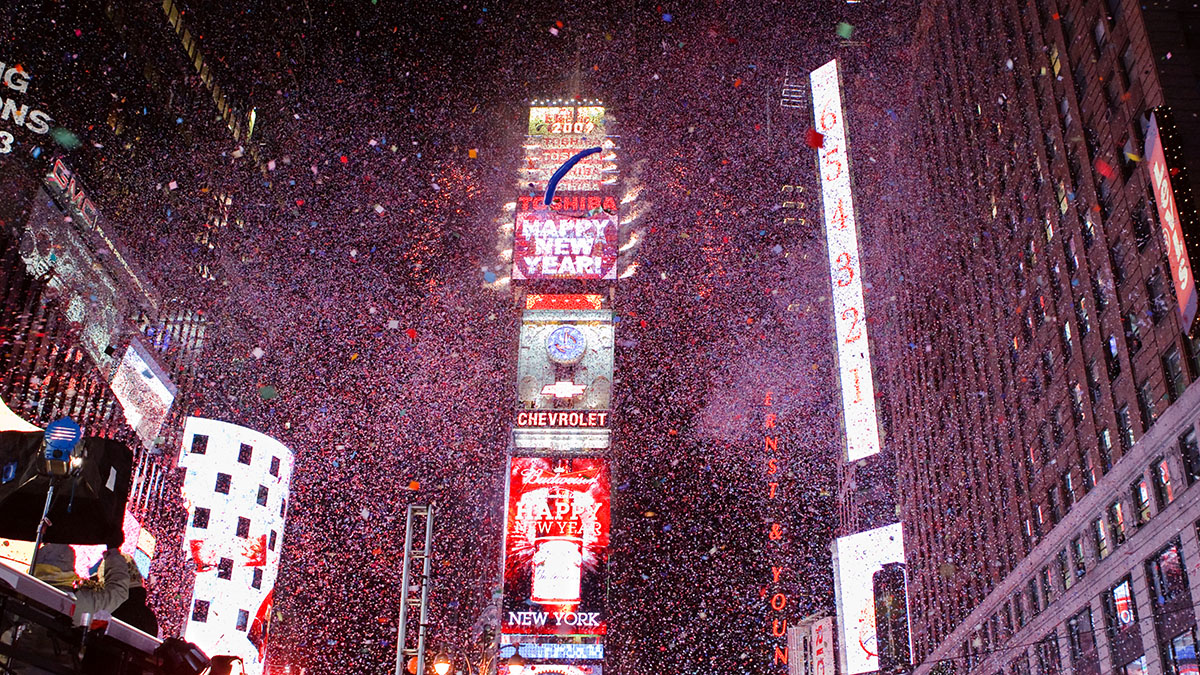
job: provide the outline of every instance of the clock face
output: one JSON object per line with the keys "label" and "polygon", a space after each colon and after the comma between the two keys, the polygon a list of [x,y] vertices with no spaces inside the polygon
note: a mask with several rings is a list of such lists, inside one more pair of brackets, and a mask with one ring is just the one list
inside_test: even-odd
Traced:
{"label": "clock face", "polygon": [[548,355],[551,361],[557,364],[568,365],[576,363],[582,358],[587,347],[586,339],[582,331],[572,326],[560,326],[552,331],[548,336],[546,342]]}

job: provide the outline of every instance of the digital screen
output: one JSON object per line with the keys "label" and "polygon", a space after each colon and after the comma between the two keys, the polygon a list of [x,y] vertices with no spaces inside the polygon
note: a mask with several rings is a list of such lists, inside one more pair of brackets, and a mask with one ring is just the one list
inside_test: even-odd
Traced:
{"label": "digital screen", "polygon": [[1146,155],[1149,165],[1153,191],[1163,235],[1183,329],[1189,333],[1197,314],[1197,292],[1173,190],[1157,120],[1152,112],[1145,141]]}
{"label": "digital screen", "polygon": [[846,675],[856,675],[878,670],[879,666],[873,584],[873,575],[888,563],[904,563],[902,524],[896,523],[836,539],[833,554],[838,624],[840,631],[839,650],[840,672]]}
{"label": "digital screen", "polygon": [[186,472],[182,491],[188,517],[183,542],[190,572],[194,575],[193,594],[183,638],[198,645],[206,653],[235,655],[244,659],[246,674],[261,675],[266,658],[274,587],[279,566],[293,458],[290,450],[270,437],[238,425],[190,416],[186,421],[179,464]]}
{"label": "digital screen", "polygon": [[513,279],[615,279],[619,249],[619,237],[617,215],[603,211],[593,214],[574,214],[546,209],[538,211],[517,211],[514,232]]}
{"label": "digital screen", "polygon": [[[601,675],[601,665],[558,665],[536,664],[526,664],[522,671],[522,675]],[[508,675],[508,664],[502,662],[499,667],[499,675]]]}
{"label": "digital screen", "polygon": [[606,628],[605,602],[610,528],[610,491],[607,461],[596,457],[553,458],[543,457],[514,457],[510,460],[506,519],[502,632],[512,634],[604,635]]}
{"label": "digital screen", "polygon": [[837,64],[834,59],[810,74],[816,131],[824,135],[824,144],[818,151],[819,165],[836,334],[842,405],[845,423],[847,461],[852,462],[879,452],[879,439],[860,262],[856,223],[850,183],[848,150]]}
{"label": "digital screen", "polygon": [[523,313],[519,339],[517,373],[519,409],[529,411],[603,411],[610,409],[614,358],[614,335],[613,316],[611,310],[528,310]]}
{"label": "digital screen", "polygon": [[[578,643],[574,642],[546,642],[542,643],[532,642],[522,642],[518,644],[505,643],[501,645],[499,652],[501,659],[506,660],[518,652],[526,660],[553,661],[602,660],[604,656],[604,645],[599,642]],[[515,638],[518,636],[502,636],[502,641]],[[522,635],[519,639],[529,640],[529,636]]]}
{"label": "digital screen", "polygon": [[112,379],[111,386],[115,396],[121,405],[127,422],[137,433],[147,448],[153,447],[161,427],[174,401],[177,389],[141,344],[135,338],[127,349]]}
{"label": "digital screen", "polygon": [[[573,156],[586,149],[605,146],[606,131],[604,107],[591,106],[576,107],[572,106],[549,107],[530,107],[528,135],[521,175],[521,188],[530,192],[529,197],[541,197],[551,176],[564,163]],[[585,157],[560,179],[555,193],[591,192],[600,193],[605,183],[605,162],[615,158],[610,145],[605,151]],[[540,202],[536,204],[523,204],[521,210],[542,206]],[[615,165],[609,165],[612,170],[611,174],[615,180]]]}

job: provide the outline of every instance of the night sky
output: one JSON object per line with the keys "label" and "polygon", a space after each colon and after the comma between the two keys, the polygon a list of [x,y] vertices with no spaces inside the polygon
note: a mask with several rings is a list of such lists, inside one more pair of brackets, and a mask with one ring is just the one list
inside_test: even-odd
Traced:
{"label": "night sky", "polygon": [[[812,112],[779,107],[781,85],[836,57],[843,59],[852,156],[865,229],[880,188],[892,111],[900,108],[904,38],[912,23],[901,6],[876,2],[674,3],[585,2],[507,6],[342,1],[233,3],[244,12],[195,3],[188,17],[239,99],[254,102],[275,161],[269,184],[246,197],[243,231],[225,239],[217,262],[230,286],[201,298],[214,321],[198,407],[274,436],[297,453],[270,660],[307,666],[317,673],[385,672],[393,660],[405,505],[432,500],[438,507],[431,636],[434,645],[458,651],[479,635],[479,619],[498,583],[505,452],[515,398],[515,345],[519,323],[510,292],[485,286],[483,269],[496,264],[496,219],[517,195],[516,174],[530,98],[602,98],[621,138],[621,177],[643,187],[639,272],[618,283],[613,522],[607,673],[760,673],[770,666],[764,592],[771,574],[762,554],[761,395],[775,392],[785,452],[792,462],[797,616],[833,611],[828,546],[834,524],[832,464],[840,446],[829,288],[817,195],[811,191],[804,224],[781,225],[779,186],[794,183],[816,190],[815,153],[802,143]],[[198,295],[169,272],[191,254],[185,245],[146,255],[165,294]],[[158,588],[160,608],[179,608],[169,588]],[[280,397],[262,400],[263,385],[276,386]],[[130,239],[140,236],[137,222],[125,223]]]}

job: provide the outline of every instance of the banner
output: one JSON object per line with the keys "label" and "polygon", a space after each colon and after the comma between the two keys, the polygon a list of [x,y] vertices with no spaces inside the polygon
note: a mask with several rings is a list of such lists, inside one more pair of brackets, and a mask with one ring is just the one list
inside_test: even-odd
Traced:
{"label": "banner", "polygon": [[619,245],[617,215],[601,211],[593,214],[574,214],[548,210],[517,212],[515,223],[512,278],[517,279],[615,279]]}
{"label": "banner", "polygon": [[513,457],[510,464],[506,524],[502,629],[504,633],[579,635],[603,635],[606,630],[605,603],[610,522],[610,491],[607,462],[604,458],[588,457],[565,458]]}

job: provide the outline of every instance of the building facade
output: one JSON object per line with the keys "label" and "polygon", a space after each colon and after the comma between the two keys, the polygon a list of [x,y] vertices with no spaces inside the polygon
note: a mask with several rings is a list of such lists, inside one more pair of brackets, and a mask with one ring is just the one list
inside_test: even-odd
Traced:
{"label": "building facade", "polygon": [[1180,2],[1048,0],[940,1],[923,5],[913,46],[914,104],[904,120],[910,167],[899,173],[913,202],[890,215],[895,269],[902,271],[892,343],[882,371],[888,392],[907,560],[915,672],[1193,673],[1196,618],[1185,564],[1198,556],[1195,522],[1200,494],[1190,490],[1198,460],[1193,426],[1198,416],[1200,364],[1194,333],[1194,284],[1181,259],[1195,258],[1197,136],[1197,10]]}

